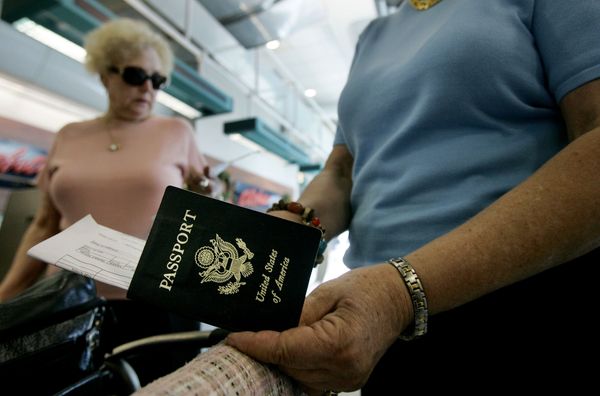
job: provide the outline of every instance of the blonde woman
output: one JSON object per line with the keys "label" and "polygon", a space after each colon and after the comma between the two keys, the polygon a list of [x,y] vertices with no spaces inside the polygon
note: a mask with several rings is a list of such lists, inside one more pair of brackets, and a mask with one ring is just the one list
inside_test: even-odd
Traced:
{"label": "blonde woman", "polygon": [[[89,71],[98,74],[108,96],[108,107],[105,114],[95,119],[65,125],[57,134],[45,168],[40,177],[38,186],[44,194],[35,218],[23,238],[10,270],[0,286],[0,301],[10,299],[31,285],[45,272],[57,270],[27,256],[26,252],[33,245],[57,233],[89,213],[101,224],[143,239],[147,237],[166,185],[197,185],[206,180],[207,162],[198,150],[190,124],[183,119],[153,115],[152,111],[158,91],[163,88],[173,67],[173,55],[166,41],[142,22],[130,19],[119,19],[102,25],[87,36],[85,46],[87,51],[86,66]],[[159,315],[147,307],[125,300],[126,291],[97,282],[98,294],[110,300],[122,324],[131,323],[120,328],[123,338],[117,341],[166,331],[172,318],[168,314]],[[153,324],[144,323],[144,318]]]}

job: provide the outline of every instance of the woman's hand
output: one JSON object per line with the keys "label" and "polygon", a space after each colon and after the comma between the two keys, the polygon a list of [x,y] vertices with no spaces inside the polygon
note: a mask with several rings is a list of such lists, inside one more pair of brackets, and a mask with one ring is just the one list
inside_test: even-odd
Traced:
{"label": "woman's hand", "polygon": [[211,197],[215,198],[223,192],[223,182],[215,177],[211,177],[210,170],[210,166],[205,166],[202,175],[197,174],[191,178],[190,182],[187,183],[188,189],[197,193]]}
{"label": "woman's hand", "polygon": [[325,283],[316,289],[306,298],[299,326],[283,332],[270,331],[233,333],[227,339],[226,343],[263,362],[278,365],[281,370],[301,383],[310,394],[321,394],[324,390],[347,391],[357,389],[364,385],[375,365],[386,350],[412,320],[412,304],[407,290],[396,269],[387,263],[350,271],[339,278]]}

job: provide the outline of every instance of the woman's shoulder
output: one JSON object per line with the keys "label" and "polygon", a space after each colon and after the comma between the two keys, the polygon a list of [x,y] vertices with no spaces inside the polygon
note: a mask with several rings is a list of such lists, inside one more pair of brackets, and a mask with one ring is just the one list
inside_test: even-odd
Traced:
{"label": "woman's shoulder", "polygon": [[64,135],[77,134],[86,132],[92,129],[97,128],[101,121],[97,118],[93,119],[69,123],[65,125],[57,132],[59,136]]}
{"label": "woman's shoulder", "polygon": [[62,153],[80,149],[82,144],[90,133],[99,128],[99,119],[91,119],[88,120],[73,122],[67,124],[60,128],[56,133],[53,140],[53,146],[52,151],[55,156],[58,151]]}
{"label": "woman's shoulder", "polygon": [[193,135],[193,128],[190,122],[186,119],[178,117],[155,116],[153,121],[155,126],[156,130],[164,134],[168,135],[171,139],[175,136],[173,135],[186,139]]}
{"label": "woman's shoulder", "polygon": [[192,125],[188,120],[181,117],[169,116],[154,116],[154,122],[158,125],[162,127],[169,127],[172,131],[173,129],[185,131],[192,131]]}

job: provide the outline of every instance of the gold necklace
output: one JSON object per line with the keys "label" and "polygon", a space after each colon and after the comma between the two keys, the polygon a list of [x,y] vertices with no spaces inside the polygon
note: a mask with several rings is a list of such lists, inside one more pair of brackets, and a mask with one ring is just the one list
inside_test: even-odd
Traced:
{"label": "gold necklace", "polygon": [[112,131],[109,124],[109,120],[110,119],[106,118],[106,129],[110,142],[108,149],[109,152],[114,152],[118,151],[121,147],[119,143],[115,141],[115,140],[112,134]]}
{"label": "gold necklace", "polygon": [[414,8],[420,11],[423,11],[428,9],[439,3],[442,0],[411,0],[411,3]]}

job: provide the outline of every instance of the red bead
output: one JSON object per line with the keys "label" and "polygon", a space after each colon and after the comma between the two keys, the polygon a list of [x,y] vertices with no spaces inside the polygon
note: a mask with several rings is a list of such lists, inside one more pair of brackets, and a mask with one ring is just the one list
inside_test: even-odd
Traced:
{"label": "red bead", "polygon": [[319,227],[320,223],[320,221],[318,217],[313,217],[311,221],[311,224],[316,227]]}
{"label": "red bead", "polygon": [[301,214],[304,209],[303,207],[300,203],[296,202],[290,202],[289,204],[288,202],[287,209],[288,211],[296,214]]}

